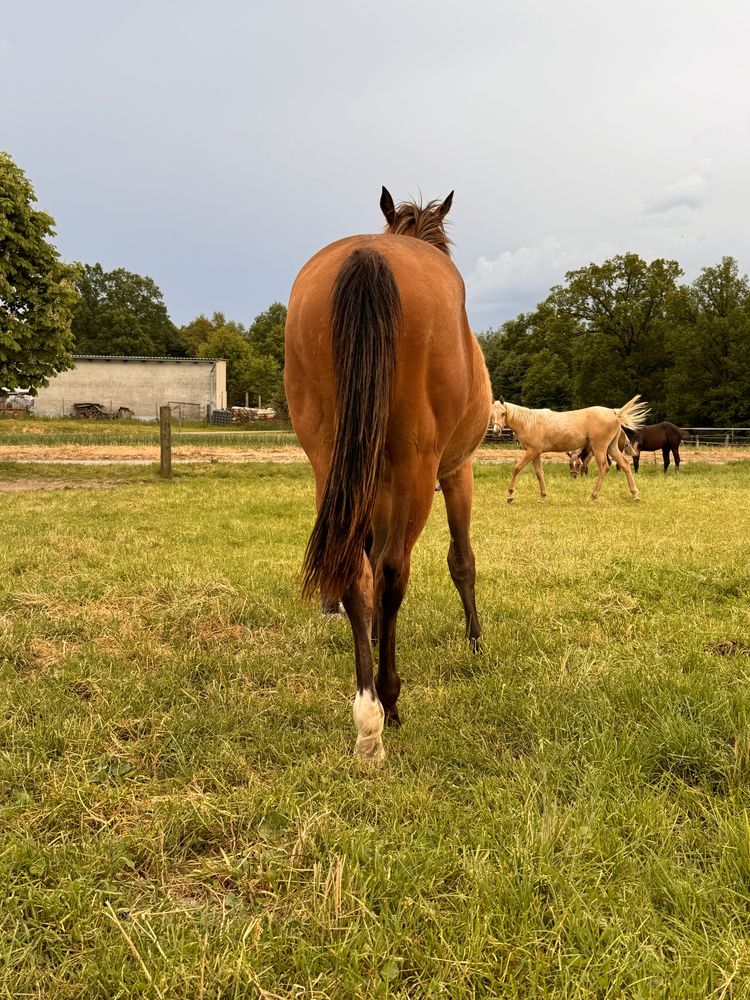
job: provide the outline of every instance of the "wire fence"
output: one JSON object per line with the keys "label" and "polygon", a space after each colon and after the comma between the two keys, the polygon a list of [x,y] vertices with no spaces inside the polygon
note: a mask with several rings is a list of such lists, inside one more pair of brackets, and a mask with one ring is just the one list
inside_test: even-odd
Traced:
{"label": "wire fence", "polygon": [[699,446],[708,445],[728,447],[735,447],[750,446],[750,427],[726,427],[722,428],[692,427],[681,428],[684,443]]}
{"label": "wire fence", "polygon": [[[680,429],[683,436],[683,443],[687,445],[700,446],[735,447],[750,447],[750,427],[684,427]],[[512,445],[516,440],[514,434],[507,427],[497,432],[489,428],[484,438],[485,444]]]}

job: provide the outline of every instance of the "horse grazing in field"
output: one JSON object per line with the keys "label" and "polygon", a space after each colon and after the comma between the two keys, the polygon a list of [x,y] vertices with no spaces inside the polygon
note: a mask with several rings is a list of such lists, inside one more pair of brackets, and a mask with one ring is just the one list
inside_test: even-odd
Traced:
{"label": "horse grazing in field", "polygon": [[[588,476],[588,467],[593,454],[591,446],[587,444],[583,448],[573,451],[568,451],[569,465],[570,474],[574,480],[578,475],[583,476]],[[625,431],[621,430],[618,439],[618,446],[624,457],[633,457],[633,452],[630,443]],[[607,464],[611,466],[611,460],[609,454],[607,454]]]}
{"label": "horse grazing in field", "polygon": [[634,457],[633,462],[636,473],[639,467],[640,455],[642,451],[662,451],[664,470],[665,475],[670,464],[670,451],[674,458],[675,470],[679,471],[680,461],[679,446],[682,440],[682,433],[679,427],[670,422],[664,422],[643,426],[639,429],[628,433]]}
{"label": "horse grazing in field", "polygon": [[514,467],[506,501],[510,504],[514,499],[516,479],[526,465],[532,461],[540,485],[541,497],[547,497],[541,458],[543,451],[568,451],[590,445],[599,471],[591,499],[597,500],[608,468],[607,455],[625,472],[632,497],[637,500],[639,495],[630,467],[618,447],[619,434],[624,427],[637,429],[641,427],[648,411],[648,404],[639,402],[640,396],[636,396],[618,410],[597,406],[559,413],[548,409],[530,409],[501,400],[494,402],[492,412],[493,428],[496,432],[507,426],[513,431],[525,450]]}
{"label": "horse grazing in field", "polygon": [[[492,401],[489,379],[481,351],[466,319],[464,283],[452,260],[443,222],[453,200],[395,204],[384,187],[380,203],[387,223],[383,234],[351,236],[322,248],[301,270],[291,292],[285,330],[285,388],[294,429],[314,469],[318,515],[303,560],[303,594],[320,594],[326,604],[343,602],[353,633],[357,690],[353,707],[358,756],[377,763],[385,757],[382,739],[383,722],[400,723],[396,705],[401,684],[396,665],[396,618],[407,587],[412,550],[431,510],[437,478],[444,498],[450,534],[448,567],[463,604],[468,639],[477,650],[481,630],[475,604],[475,562],[469,536],[473,486],[472,455],[486,433]],[[374,678],[371,640],[380,642],[378,672]]]}

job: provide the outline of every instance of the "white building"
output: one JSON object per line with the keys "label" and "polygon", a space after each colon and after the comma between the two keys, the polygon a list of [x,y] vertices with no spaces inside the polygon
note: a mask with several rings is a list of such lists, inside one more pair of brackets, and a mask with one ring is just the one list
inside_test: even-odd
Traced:
{"label": "white building", "polygon": [[75,368],[55,375],[46,388],[40,388],[34,404],[34,413],[41,416],[62,416],[71,414],[75,403],[99,403],[106,411],[117,411],[119,407],[129,407],[139,418],[158,418],[159,406],[170,405],[186,419],[203,419],[212,409],[226,409],[226,361],[221,359],[206,359],[159,357],[134,357],[79,355],[73,357]]}

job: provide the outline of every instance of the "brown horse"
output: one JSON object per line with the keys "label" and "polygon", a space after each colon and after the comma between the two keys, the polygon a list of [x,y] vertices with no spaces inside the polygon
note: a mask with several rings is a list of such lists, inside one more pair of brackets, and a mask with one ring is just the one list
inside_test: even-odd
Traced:
{"label": "brown horse", "polygon": [[674,459],[675,471],[679,472],[680,460],[679,446],[682,440],[682,433],[679,427],[670,422],[666,421],[657,424],[645,425],[639,429],[628,433],[634,457],[633,462],[635,471],[638,472],[641,452],[662,450],[664,473],[666,473],[670,464],[670,451]]}
{"label": "brown horse", "polygon": [[[383,187],[380,205],[387,223],[383,234],[351,236],[323,248],[302,269],[291,291],[285,333],[285,385],[292,423],[315,472],[318,515],[308,544],[303,567],[303,592],[309,596],[319,592],[327,605],[342,601],[353,632],[357,691],[352,709],[357,732],[356,751],[364,760],[383,760],[382,728],[385,720],[397,725],[400,682],[396,667],[396,618],[407,587],[412,549],[429,515],[438,479],[445,502],[450,533],[448,566],[463,603],[467,634],[476,649],[481,632],[474,597],[475,562],[469,536],[473,484],[472,455],[486,432],[492,399],[484,358],[466,318],[464,284],[451,258],[443,221],[453,200],[398,204]],[[374,679],[371,639],[379,641],[378,674]]]}

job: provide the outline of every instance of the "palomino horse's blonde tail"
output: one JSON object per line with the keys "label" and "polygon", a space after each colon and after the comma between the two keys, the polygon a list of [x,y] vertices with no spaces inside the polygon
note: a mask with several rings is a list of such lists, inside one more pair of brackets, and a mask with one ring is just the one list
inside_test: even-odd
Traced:
{"label": "palomino horse's blonde tail", "polygon": [[340,598],[354,584],[361,570],[366,540],[370,532],[386,438],[390,397],[395,368],[397,336],[401,320],[401,304],[395,278],[385,258],[372,248],[357,249],[345,260],[332,290],[331,323],[333,369],[336,387],[334,439],[330,465],[315,526],[309,540],[303,565],[303,594],[309,597],[319,591],[330,598]]}
{"label": "palomino horse's blonde tail", "polygon": [[639,402],[641,395],[636,395],[622,407],[614,410],[614,412],[621,426],[629,429],[635,431],[639,430],[645,423],[646,418],[650,410],[650,406],[644,402]]}

